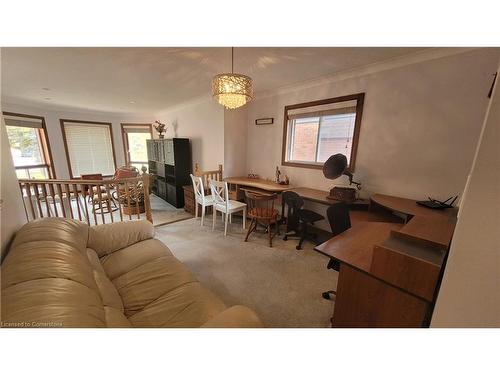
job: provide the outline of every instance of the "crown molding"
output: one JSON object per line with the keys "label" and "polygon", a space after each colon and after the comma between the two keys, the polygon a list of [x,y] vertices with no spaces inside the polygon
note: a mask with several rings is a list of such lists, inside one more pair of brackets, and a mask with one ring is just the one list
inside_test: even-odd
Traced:
{"label": "crown molding", "polygon": [[254,97],[254,100],[284,94],[289,92],[311,88],[335,82],[397,68],[418,63],[460,54],[472,51],[478,49],[477,47],[439,47],[435,48],[430,48],[402,56],[342,71],[305,81],[283,86],[273,89],[257,92]]}

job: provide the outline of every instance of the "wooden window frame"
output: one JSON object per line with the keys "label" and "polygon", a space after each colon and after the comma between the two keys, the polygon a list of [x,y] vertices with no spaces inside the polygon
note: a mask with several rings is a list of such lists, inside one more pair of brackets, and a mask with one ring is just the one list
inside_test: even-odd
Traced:
{"label": "wooden window frame", "polygon": [[139,128],[149,128],[150,133],[151,135],[151,139],[153,139],[153,127],[151,123],[120,123],[121,127],[122,141],[124,151],[125,161],[126,166],[129,166],[130,164],[129,156],[127,151],[128,149],[128,139],[126,135],[126,127],[130,127],[128,126]]}
{"label": "wooden window frame", "polygon": [[304,108],[347,101],[356,100],[356,116],[352,142],[351,155],[349,161],[348,169],[350,172],[354,172],[359,137],[363,110],[365,92],[355,94],[320,100],[290,105],[284,107],[282,154],[281,166],[286,166],[313,169],[322,169],[324,163],[298,162],[288,161],[286,160],[287,154],[288,114],[289,110]]}
{"label": "wooden window frame", "polygon": [[38,130],[39,134],[39,138],[41,142],[42,150],[45,163],[41,164],[22,166],[14,166],[15,170],[24,169],[47,168],[49,175],[49,179],[56,179],[57,177],[55,171],[50,143],[47,130],[45,119],[43,116],[32,115],[26,114],[3,111],[2,114],[5,116],[12,116],[40,120],[42,128]]}
{"label": "wooden window frame", "polygon": [[[73,174],[69,153],[69,151],[64,124],[67,123],[75,123],[90,124],[108,126],[109,128],[111,140],[112,149],[113,157],[113,163],[116,171],[117,168],[115,148],[113,136],[112,123],[106,122],[101,122],[81,120],[69,119],[60,119],[60,123],[63,140],[65,151],[66,159],[71,180],[77,178]],[[114,175],[103,175],[103,177],[111,177]]]}

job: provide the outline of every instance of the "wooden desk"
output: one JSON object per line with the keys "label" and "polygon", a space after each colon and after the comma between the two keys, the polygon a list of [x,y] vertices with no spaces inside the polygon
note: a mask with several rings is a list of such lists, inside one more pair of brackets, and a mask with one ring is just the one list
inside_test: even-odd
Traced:
{"label": "wooden desk", "polygon": [[369,272],[372,263],[373,249],[374,244],[382,244],[385,239],[390,236],[391,230],[402,228],[402,224],[379,222],[371,222],[365,221],[357,223],[351,228],[330,240],[316,247],[315,250],[331,258],[348,264],[362,271]]}
{"label": "wooden desk", "polygon": [[[327,198],[330,192],[311,188],[301,187],[297,187],[289,190],[296,193],[304,199],[314,202],[326,205],[331,205],[339,201]],[[357,199],[354,201],[349,203],[350,207],[355,209],[359,208],[362,209],[366,209],[369,204],[369,200],[365,199]]]}
{"label": "wooden desk", "polygon": [[455,210],[439,211],[419,206],[413,200],[377,194],[371,197],[371,208],[375,211],[381,207],[385,210],[398,212],[407,216],[406,224],[367,222],[353,222],[353,227],[315,248],[315,250],[340,263],[335,307],[332,322],[333,327],[428,327],[444,268],[448,249],[455,224]]}
{"label": "wooden desk", "polygon": [[[373,222],[389,222],[398,223],[403,222],[401,218],[394,215],[392,213],[381,210],[372,212],[368,210],[371,201],[367,199],[357,199],[352,202],[348,202],[350,213],[351,223],[370,221]],[[304,187],[296,187],[289,190],[296,193],[304,199],[313,202],[329,206],[339,201],[327,198],[330,192]]]}
{"label": "wooden desk", "polygon": [[261,179],[254,179],[246,177],[230,177],[223,179],[229,184],[236,185],[236,187],[240,186],[244,186],[251,187],[264,190],[266,191],[280,193],[284,191],[289,190],[292,188],[290,185],[284,185],[278,184],[274,182]]}

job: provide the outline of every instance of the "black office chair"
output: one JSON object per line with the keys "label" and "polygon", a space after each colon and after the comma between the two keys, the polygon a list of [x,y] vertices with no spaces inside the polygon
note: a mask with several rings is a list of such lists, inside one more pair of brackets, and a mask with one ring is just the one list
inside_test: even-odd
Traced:
{"label": "black office chair", "polygon": [[323,216],[313,211],[307,209],[303,209],[304,201],[296,192],[286,191],[282,193],[283,204],[286,204],[288,208],[287,213],[287,229],[283,240],[287,240],[289,236],[300,237],[299,243],[296,247],[297,250],[301,250],[303,242],[307,238],[315,238],[315,235],[308,233],[307,229],[308,225],[312,225],[316,222],[325,218]]}
{"label": "black office chair", "polygon": [[[349,214],[349,209],[346,202],[341,202],[331,205],[327,210],[327,215],[333,237],[340,234],[351,227],[350,215]],[[335,269],[338,273],[340,266],[339,262],[331,258],[327,266],[327,269]],[[330,300],[330,294],[336,295],[336,291],[331,290],[326,292],[322,293],[323,298]]]}

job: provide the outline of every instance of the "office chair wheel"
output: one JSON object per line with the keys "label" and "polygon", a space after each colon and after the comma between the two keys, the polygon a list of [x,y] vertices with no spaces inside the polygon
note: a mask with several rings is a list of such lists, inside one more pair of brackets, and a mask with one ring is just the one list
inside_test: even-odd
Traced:
{"label": "office chair wheel", "polygon": [[333,298],[331,298],[332,295],[336,297],[336,291],[331,290],[329,291],[323,292],[322,295],[323,298],[329,300],[333,300]]}
{"label": "office chair wheel", "polygon": [[297,245],[296,248],[296,250],[302,250],[302,249],[301,245]]}

